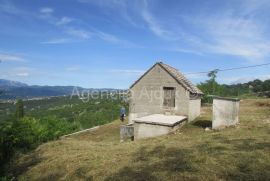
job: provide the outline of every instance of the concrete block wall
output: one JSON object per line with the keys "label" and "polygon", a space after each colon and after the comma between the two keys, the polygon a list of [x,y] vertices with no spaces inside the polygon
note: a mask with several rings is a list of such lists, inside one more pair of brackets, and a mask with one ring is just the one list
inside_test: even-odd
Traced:
{"label": "concrete block wall", "polygon": [[239,99],[235,99],[218,97],[214,97],[213,102],[213,115],[212,128],[215,129],[220,129],[237,124],[239,121]]}
{"label": "concrete block wall", "polygon": [[[164,114],[169,112],[173,115],[180,115],[189,116],[189,92],[182,86],[170,75],[162,68],[157,64],[152,70],[147,73],[141,80],[130,89],[131,94],[130,101],[129,120],[131,121],[128,123],[133,123],[132,120],[138,116],[144,116],[152,114]],[[168,109],[164,108],[163,103],[163,87],[175,87],[176,89],[175,107],[168,110]]]}
{"label": "concrete block wall", "polygon": [[201,99],[199,98],[197,99],[191,99],[189,102],[189,110],[188,121],[192,121],[193,120],[199,116],[200,116],[201,108]]}

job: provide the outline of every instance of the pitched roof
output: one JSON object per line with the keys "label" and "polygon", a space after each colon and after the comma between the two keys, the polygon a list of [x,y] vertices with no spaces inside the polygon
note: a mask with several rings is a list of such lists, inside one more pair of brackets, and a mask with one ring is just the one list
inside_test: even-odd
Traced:
{"label": "pitched roof", "polygon": [[203,94],[203,92],[194,85],[181,73],[176,69],[168,65],[161,62],[159,62],[154,65],[146,72],[136,81],[135,82],[130,88],[131,88],[136,84],[151,70],[157,65],[161,66],[165,71],[169,74],[180,84],[186,89],[190,92],[194,94]]}
{"label": "pitched roof", "polygon": [[179,84],[183,85],[186,89],[192,93],[197,94],[203,94],[203,92],[194,85],[193,85],[191,81],[190,81],[180,72],[176,69],[168,65],[161,62],[159,64],[173,77],[176,79]]}

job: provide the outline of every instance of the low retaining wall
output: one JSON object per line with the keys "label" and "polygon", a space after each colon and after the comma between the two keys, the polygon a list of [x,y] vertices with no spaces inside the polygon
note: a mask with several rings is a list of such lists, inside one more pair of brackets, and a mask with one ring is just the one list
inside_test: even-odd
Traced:
{"label": "low retaining wall", "polygon": [[82,133],[95,131],[95,130],[99,129],[99,126],[95,126],[97,127],[94,127],[87,129],[77,132],[72,133],[67,135],[61,136],[60,139],[67,138],[68,137],[77,135]]}

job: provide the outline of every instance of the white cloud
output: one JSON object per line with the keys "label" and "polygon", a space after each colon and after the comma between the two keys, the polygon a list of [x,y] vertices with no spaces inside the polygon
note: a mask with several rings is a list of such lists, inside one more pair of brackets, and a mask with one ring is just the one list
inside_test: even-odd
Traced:
{"label": "white cloud", "polygon": [[173,40],[175,40],[176,37],[171,37],[171,32],[163,28],[159,22],[156,19],[150,12],[148,9],[148,6],[147,1],[142,1],[144,2],[143,4],[141,13],[142,17],[147,24],[151,31],[156,35],[164,39]]}
{"label": "white cloud", "polygon": [[29,77],[34,71],[34,69],[29,67],[15,67],[11,69],[8,71],[8,76],[11,77],[22,77],[20,78],[25,77]]}
{"label": "white cloud", "polygon": [[66,33],[70,34],[70,35],[78,37],[84,39],[88,39],[90,38],[92,33],[88,31],[81,29],[72,28],[68,28],[66,31]]}
{"label": "white cloud", "polygon": [[20,72],[22,73],[17,73],[16,76],[21,77],[28,77],[29,75],[29,73],[27,72]]}
{"label": "white cloud", "polygon": [[70,42],[70,39],[65,38],[61,38],[59,39],[53,39],[46,41],[40,43],[42,44],[61,44]]}
{"label": "white cloud", "polygon": [[147,23],[148,24],[150,29],[151,29],[151,31],[158,36],[165,37],[165,33],[166,34],[169,32],[167,31],[162,28],[161,27],[154,19],[152,15],[149,15],[151,14],[147,11],[143,11],[142,14],[142,15],[144,19]]}
{"label": "white cloud", "polygon": [[72,67],[68,67],[64,70],[71,72],[73,72],[81,70],[81,67],[79,66],[70,66]]}
{"label": "white cloud", "polygon": [[138,70],[126,69],[113,69],[108,72],[114,73],[127,74],[142,74],[146,71],[142,70]]}
{"label": "white cloud", "polygon": [[[40,43],[45,44],[60,44],[79,40],[75,40],[75,38],[79,38],[81,40],[85,40],[89,39],[93,37],[96,37],[107,42],[121,45],[127,47],[141,47],[130,42],[122,39],[114,35],[100,31],[94,28],[84,28],[75,26],[74,22],[78,22],[78,19],[76,19],[69,17],[63,16],[65,17],[59,18],[52,14],[53,10],[52,8],[43,8],[40,10],[40,14],[41,13],[39,17],[51,24],[58,27],[67,34],[72,36],[72,38],[68,38],[54,39],[42,42]],[[107,3],[106,1],[102,2],[96,3],[101,5],[105,2],[104,6],[106,6],[107,8]],[[123,6],[116,1],[113,6]],[[87,25],[87,23],[86,22],[82,23]],[[84,22],[81,20],[79,20],[79,22]],[[108,5],[112,3],[108,3],[109,4]]]}
{"label": "white cloud", "polygon": [[270,55],[270,41],[266,39],[264,33],[266,30],[264,25],[251,18],[239,17],[231,16],[233,15],[226,15],[215,17],[210,17],[208,16],[204,17],[200,17],[200,20],[196,20],[192,23],[202,28],[208,37],[209,41],[205,41],[201,40],[193,44],[195,48],[199,49],[200,51],[223,54],[239,56],[247,59],[251,62],[257,62],[262,60]]}
{"label": "white cloud", "polygon": [[78,0],[79,2],[84,3],[89,3],[103,7],[113,8],[120,7],[124,7],[126,6],[126,2],[128,1],[124,0],[109,0],[111,1],[105,0],[100,0],[96,1],[90,0]]}
{"label": "white cloud", "polygon": [[[142,24],[134,19],[133,16],[135,15],[136,11],[141,9],[141,8],[140,4],[144,1],[140,1],[120,0],[96,0],[98,1],[90,0],[77,0],[82,3],[88,3],[97,6],[103,10],[106,8],[106,11],[102,11],[107,13],[105,14],[112,14],[114,17],[117,13],[121,19],[120,21],[122,22],[124,21],[137,28],[142,28]],[[119,20],[118,17],[117,20]]]}
{"label": "white cloud", "polygon": [[14,67],[12,70],[16,72],[27,72],[32,71],[35,69],[28,67]]}
{"label": "white cloud", "polygon": [[100,31],[96,33],[97,36],[102,39],[109,42],[116,43],[120,42],[122,40],[119,39],[115,36],[107,33],[101,32]]}
{"label": "white cloud", "polygon": [[178,52],[192,54],[203,55],[203,53],[202,52],[191,49],[181,48],[171,48],[167,50]]}
{"label": "white cloud", "polygon": [[[164,40],[168,41],[168,43],[177,42],[181,45],[177,48],[172,48],[173,51],[198,54],[210,53],[215,54],[223,54],[242,57],[246,59],[251,63],[263,61],[265,58],[270,57],[270,41],[266,35],[269,30],[269,26],[265,23],[266,19],[256,17],[261,13],[263,9],[265,10],[270,7],[269,1],[265,0],[260,1],[260,2],[252,0],[245,0],[243,1],[239,1],[230,6],[225,6],[218,11],[210,12],[206,10],[208,8],[201,7],[196,14],[185,14],[180,12],[168,20],[160,15],[156,15],[152,13],[147,1],[143,1],[141,8],[141,14],[142,18],[152,32],[157,36]],[[177,13],[175,12],[170,12],[169,14]]]}
{"label": "white cloud", "polygon": [[20,10],[10,2],[8,1],[1,1],[0,6],[0,12],[4,12],[10,14],[19,14],[23,12]]}
{"label": "white cloud", "polygon": [[23,57],[15,55],[9,54],[0,54],[0,61],[7,62],[13,61],[14,62],[22,62],[26,60],[23,58]]}
{"label": "white cloud", "polygon": [[54,9],[53,9],[49,7],[44,7],[40,9],[40,13],[46,14],[50,14],[54,12]]}
{"label": "white cloud", "polygon": [[129,47],[136,48],[143,48],[143,46],[138,45],[129,41],[122,39],[114,35],[100,31],[95,31],[97,32],[92,32],[92,35],[96,37],[100,38],[100,39],[110,43],[116,44],[122,46],[126,48],[131,48]]}
{"label": "white cloud", "polygon": [[[91,32],[88,31],[81,28],[76,28],[71,25],[70,25],[74,20],[74,18],[67,17],[65,16],[61,18],[59,18],[52,14],[55,11],[51,8],[43,8],[40,10],[40,14],[41,13],[39,17],[44,20],[53,25],[58,27],[63,31],[68,34],[82,39],[89,39],[91,36]],[[54,39],[42,42],[40,43],[45,44],[57,44],[66,43],[70,41],[71,40],[66,38],[63,38],[59,39]]]}
{"label": "white cloud", "polygon": [[57,23],[56,21],[56,25],[60,26],[61,25],[65,25],[73,21],[73,19],[68,17],[62,17]]}

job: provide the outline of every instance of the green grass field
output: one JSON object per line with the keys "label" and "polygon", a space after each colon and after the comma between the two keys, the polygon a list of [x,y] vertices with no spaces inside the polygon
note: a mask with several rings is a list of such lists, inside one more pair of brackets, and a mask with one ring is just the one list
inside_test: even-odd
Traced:
{"label": "green grass field", "polygon": [[270,180],[270,99],[259,99],[257,100],[245,100],[240,102],[240,124],[235,127],[231,127],[221,131],[205,131],[204,128],[211,125],[211,107],[203,107],[201,117],[194,121],[186,125],[174,134],[132,142],[131,141],[120,143],[119,138],[119,129],[120,121],[118,120],[103,126],[98,130],[91,133],[82,134],[74,137],[47,143],[40,146],[37,149],[26,155],[22,155],[13,162],[10,171],[16,174],[20,180]]}

